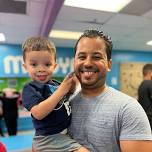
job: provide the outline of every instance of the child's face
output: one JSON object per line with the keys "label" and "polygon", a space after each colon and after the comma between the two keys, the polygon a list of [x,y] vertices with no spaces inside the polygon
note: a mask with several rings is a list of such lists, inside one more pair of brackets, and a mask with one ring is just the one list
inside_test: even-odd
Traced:
{"label": "child's face", "polygon": [[54,71],[56,67],[56,64],[54,54],[51,53],[47,51],[31,51],[26,53],[25,63],[23,65],[25,69],[29,74],[32,79],[33,80],[43,83],[44,83],[48,82],[51,78]]}

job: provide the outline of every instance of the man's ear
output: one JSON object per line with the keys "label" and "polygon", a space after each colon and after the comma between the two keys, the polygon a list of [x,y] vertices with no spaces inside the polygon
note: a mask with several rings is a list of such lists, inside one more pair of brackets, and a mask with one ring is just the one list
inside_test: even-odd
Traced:
{"label": "man's ear", "polygon": [[111,71],[112,65],[112,59],[108,60],[108,71]]}

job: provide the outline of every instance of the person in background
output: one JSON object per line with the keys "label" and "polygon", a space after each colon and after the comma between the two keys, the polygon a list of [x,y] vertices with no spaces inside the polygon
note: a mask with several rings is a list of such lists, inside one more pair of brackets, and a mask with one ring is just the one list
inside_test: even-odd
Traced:
{"label": "person in background", "polygon": [[145,64],[142,71],[143,75],[143,80],[139,86],[138,91],[138,100],[141,105],[145,111],[147,115],[151,126],[151,131],[152,129],[152,64],[148,63],[149,64]]}
{"label": "person in background", "polygon": [[1,124],[1,119],[3,115],[3,110],[2,101],[0,99],[0,136],[4,136]]}
{"label": "person in background", "polygon": [[0,100],[2,101],[3,105],[3,115],[4,119],[7,129],[7,131],[9,136],[13,136],[17,134],[17,130],[18,114],[18,106],[17,102],[18,98],[18,94],[15,93],[15,89],[11,88],[6,88],[3,90],[3,94],[4,95],[0,96]]}
{"label": "person in background", "polygon": [[71,118],[71,110],[68,104],[68,100],[71,93],[70,91],[73,87],[75,85],[74,76],[71,74],[65,77],[65,78],[61,84],[52,78],[53,73],[57,65],[56,60],[56,49],[53,43],[46,38],[42,37],[33,37],[28,39],[27,39],[23,45],[23,59],[24,63],[23,65],[25,69],[29,74],[33,81],[26,84],[23,89],[22,94],[23,104],[25,108],[31,112],[31,114],[35,130],[35,135],[33,141],[33,145],[32,150],[38,152],[66,152],[70,151],[79,152],[90,152],[74,140],[68,135],[64,133],[65,129],[69,126]]}
{"label": "person in background", "polygon": [[86,30],[80,37],[77,42],[75,46],[74,71],[81,85],[81,89],[80,93],[76,95],[76,97],[71,100],[72,112],[72,117],[71,124],[68,130],[69,134],[76,140],[87,148],[92,152],[152,152],[152,136],[150,127],[149,122],[145,113],[143,109],[137,101],[137,100],[111,87],[106,84],[106,78],[108,73],[111,69],[112,65],[112,60],[111,56],[112,48],[112,42],[110,37],[106,36],[102,31],[94,30]]}

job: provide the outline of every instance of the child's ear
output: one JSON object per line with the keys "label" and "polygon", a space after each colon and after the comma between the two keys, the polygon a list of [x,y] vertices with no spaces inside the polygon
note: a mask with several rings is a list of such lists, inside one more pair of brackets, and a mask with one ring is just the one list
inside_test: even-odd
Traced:
{"label": "child's ear", "polygon": [[57,65],[57,63],[55,63],[54,66],[54,71],[56,69]]}
{"label": "child's ear", "polygon": [[26,64],[22,64],[22,66],[23,66],[26,71],[27,69]]}

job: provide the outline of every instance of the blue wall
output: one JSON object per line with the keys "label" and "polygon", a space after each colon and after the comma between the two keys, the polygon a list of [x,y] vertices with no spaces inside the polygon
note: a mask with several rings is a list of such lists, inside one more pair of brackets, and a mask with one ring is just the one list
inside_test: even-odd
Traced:
{"label": "blue wall", "polygon": [[[113,64],[112,65],[112,69],[108,76],[107,82],[110,86],[114,86],[113,87],[118,89],[120,88],[119,77],[120,70],[119,67],[120,63],[131,62],[152,62],[152,52],[142,51],[134,51],[122,50],[124,51],[113,50],[112,57]],[[116,82],[114,85],[112,82],[113,77],[116,81]]]}
{"label": "blue wall", "polygon": [[[0,58],[0,77],[28,77],[28,75],[24,70],[22,66],[22,55],[21,46],[19,45],[0,45],[0,53],[1,51]],[[122,50],[124,51],[118,50],[113,50],[112,56],[113,66],[112,64],[112,69],[109,73],[107,79],[107,84],[114,87],[115,88],[119,89],[120,85],[119,80],[119,72],[120,74],[119,67],[120,63],[129,62],[152,62],[152,52],[140,51],[134,51]],[[74,53],[73,48],[62,48],[58,47],[57,50],[57,56],[58,66],[54,75],[54,76],[63,77],[69,72],[71,72],[73,69],[73,59]]]}
{"label": "blue wall", "polygon": [[[0,45],[0,53],[1,51],[0,60],[0,77],[28,77],[28,75],[26,71],[24,69],[22,65],[23,61],[22,59],[22,55],[21,46],[19,45]],[[58,76],[62,77],[66,74],[72,71],[73,69],[73,49],[67,48],[57,48],[57,57],[58,65],[55,72],[54,76]]]}

